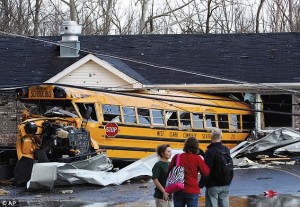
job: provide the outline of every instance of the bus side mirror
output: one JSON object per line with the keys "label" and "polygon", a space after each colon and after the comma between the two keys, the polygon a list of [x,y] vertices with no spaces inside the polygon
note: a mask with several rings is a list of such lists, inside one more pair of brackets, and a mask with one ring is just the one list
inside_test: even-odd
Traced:
{"label": "bus side mirror", "polygon": [[93,109],[92,107],[88,106],[87,107],[87,108],[83,117],[85,119],[89,120],[91,116]]}

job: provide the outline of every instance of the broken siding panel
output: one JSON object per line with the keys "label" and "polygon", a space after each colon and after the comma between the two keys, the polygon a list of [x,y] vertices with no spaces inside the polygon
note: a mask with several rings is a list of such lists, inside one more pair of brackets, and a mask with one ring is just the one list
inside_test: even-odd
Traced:
{"label": "broken siding panel", "polygon": [[68,74],[56,82],[60,83],[74,85],[96,86],[97,87],[117,87],[126,85],[126,86],[130,85],[130,87],[132,87],[129,83],[120,78],[113,73],[95,63],[96,62],[90,61],[85,64]]}

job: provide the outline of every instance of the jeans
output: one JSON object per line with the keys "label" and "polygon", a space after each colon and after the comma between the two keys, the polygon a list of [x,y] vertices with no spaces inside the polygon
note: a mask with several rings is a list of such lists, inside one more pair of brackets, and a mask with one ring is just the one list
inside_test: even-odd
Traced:
{"label": "jeans", "polygon": [[206,188],[205,199],[205,206],[208,207],[229,207],[229,186],[216,186],[212,187]]}
{"label": "jeans", "polygon": [[185,207],[186,204],[187,206],[188,207],[198,207],[199,194],[183,193],[185,192],[180,191],[175,193],[174,194],[173,199],[174,207]]}

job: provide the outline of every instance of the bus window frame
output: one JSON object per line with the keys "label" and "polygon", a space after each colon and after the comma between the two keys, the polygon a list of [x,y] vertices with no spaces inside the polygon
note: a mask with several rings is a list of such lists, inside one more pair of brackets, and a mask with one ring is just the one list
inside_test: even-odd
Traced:
{"label": "bus window frame", "polygon": [[[139,125],[150,126],[152,125],[151,120],[151,113],[149,108],[136,107],[137,120],[137,124]],[[139,118],[140,115],[138,113],[138,109],[144,109],[148,110],[149,114],[149,124],[140,123],[140,116]],[[144,117],[146,116],[141,116]]]}
{"label": "bus window frame", "polygon": [[[255,117],[253,115],[247,114],[242,114],[241,117],[242,120],[241,123],[242,124],[241,129],[243,131],[248,131],[253,129],[249,128],[244,128],[244,116],[248,116],[251,117],[252,115],[254,122],[254,126],[252,127],[255,127]],[[250,122],[247,123],[250,124]]]}
{"label": "bus window frame", "polygon": [[[165,127],[168,128],[179,128],[179,119],[178,114],[179,114],[177,110],[164,110],[165,112],[164,111],[165,119],[164,117],[165,121]],[[172,115],[169,117],[169,119],[166,118],[167,112],[175,112],[176,113],[177,121],[177,126],[169,126],[167,123],[170,118]]]}
{"label": "bus window frame", "polygon": [[[136,108],[138,107],[132,106],[121,106],[122,115],[123,121],[124,124],[129,125],[137,125],[138,123],[137,111]],[[135,122],[126,122],[125,119],[125,115],[128,116],[127,114],[124,115],[123,109],[124,107],[129,108],[133,108],[134,110],[135,118]]]}
{"label": "bus window frame", "polygon": [[[234,131],[238,131],[242,129],[241,126],[242,128],[241,123],[241,115],[239,114],[235,114],[231,113],[233,114],[229,114],[229,124],[230,130]],[[234,128],[232,127],[233,125],[231,123],[231,115],[235,115],[239,117],[239,119],[237,119],[237,124],[238,122],[237,127],[238,128]]]}
{"label": "bus window frame", "polygon": [[[191,112],[191,117],[192,125],[192,129],[198,130],[202,130],[205,129],[204,117],[204,113],[202,112]],[[201,114],[202,116],[202,128],[196,128],[194,125],[194,114]]]}
{"label": "bus window frame", "polygon": [[[216,122],[218,123],[218,128],[220,128],[222,130],[230,130],[230,126],[229,117],[230,114],[220,113],[221,114],[217,114],[217,118]],[[219,116],[227,116],[227,128],[222,128],[220,127],[220,123]]]}
{"label": "bus window frame", "polygon": [[[101,118],[103,118],[103,122],[106,122],[104,123],[108,122],[123,123],[123,120],[121,107],[120,105],[108,104],[100,104],[100,105],[102,116]],[[112,121],[108,121],[104,120],[104,114],[103,107],[104,105],[109,106],[107,105],[112,106],[116,106],[118,107],[120,112],[119,119],[121,121],[116,121],[118,122],[114,121],[110,120]],[[115,119],[117,117],[116,115]]]}
{"label": "bus window frame", "polygon": [[95,113],[97,120],[93,120],[92,118],[88,119],[87,122],[96,123],[100,123],[100,119],[99,114],[97,108],[97,104],[94,102],[74,102],[75,106],[76,104],[76,109],[77,109],[80,116],[83,120],[84,120],[84,119],[81,113],[77,104],[93,104],[94,106]]}
{"label": "bus window frame", "polygon": [[[167,126],[165,124],[165,110],[162,109],[150,109],[151,124],[151,125],[155,127],[158,126],[165,126],[163,127]],[[153,110],[156,111],[161,111],[162,113],[162,119],[163,123],[162,124],[156,123],[154,123],[154,121]]]}
{"label": "bus window frame", "polygon": [[[178,123],[180,128],[185,130],[188,129],[192,129],[192,126],[191,113],[187,111],[178,111],[178,118],[179,116]],[[188,127],[183,127],[181,121],[181,114],[184,113],[189,114],[189,116],[190,126]],[[184,119],[182,120],[186,120],[188,119]]]}
{"label": "bus window frame", "polygon": [[[211,129],[217,127],[218,127],[218,123],[217,116],[216,115],[218,114],[208,113],[203,113],[204,117],[205,129]],[[216,124],[215,125],[217,126],[213,126],[209,127],[207,126],[207,122],[206,115],[213,115],[215,118],[215,122]]]}

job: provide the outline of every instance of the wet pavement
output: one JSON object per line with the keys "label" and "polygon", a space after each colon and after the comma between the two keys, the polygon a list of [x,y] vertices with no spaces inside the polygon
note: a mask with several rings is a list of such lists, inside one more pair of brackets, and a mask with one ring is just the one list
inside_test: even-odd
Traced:
{"label": "wet pavement", "polygon": [[[108,186],[104,187],[93,185],[59,186],[51,191],[28,191],[25,187],[5,186],[1,186],[2,189],[9,191],[9,195],[0,196],[0,201],[3,207],[3,201],[7,204],[14,201],[18,202],[18,206],[39,207],[47,206],[54,207],[99,207],[118,206],[123,207],[128,206],[132,207],[137,206],[154,206],[153,193],[154,185],[150,178],[144,178],[135,179],[118,186]],[[236,169],[234,178],[231,187],[230,206],[235,207],[263,207],[300,206],[300,165],[281,165],[271,169],[266,168],[260,169]],[[278,195],[271,197],[266,197],[263,193],[267,190],[272,190],[278,192]],[[202,194],[199,198],[199,206],[204,206],[204,196],[205,189],[203,189]]]}

